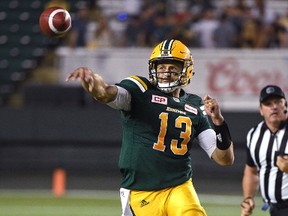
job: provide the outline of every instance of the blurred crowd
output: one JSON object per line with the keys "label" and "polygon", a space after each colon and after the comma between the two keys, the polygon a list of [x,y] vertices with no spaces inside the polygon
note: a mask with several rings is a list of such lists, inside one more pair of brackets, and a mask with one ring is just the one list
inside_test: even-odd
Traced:
{"label": "blurred crowd", "polygon": [[175,38],[180,40],[190,47],[201,48],[288,48],[288,2],[283,14],[269,8],[268,9],[266,0],[234,0],[220,1],[224,3],[220,7],[216,0],[113,0],[115,1],[106,0],[106,3],[114,4],[118,1],[127,2],[126,10],[114,12],[109,12],[103,9],[103,1],[99,0],[89,0],[85,1],[79,1],[75,6],[76,10],[73,14],[73,27],[62,43],[67,46],[72,47],[85,47],[93,49],[100,47],[149,47],[153,46],[164,39]]}

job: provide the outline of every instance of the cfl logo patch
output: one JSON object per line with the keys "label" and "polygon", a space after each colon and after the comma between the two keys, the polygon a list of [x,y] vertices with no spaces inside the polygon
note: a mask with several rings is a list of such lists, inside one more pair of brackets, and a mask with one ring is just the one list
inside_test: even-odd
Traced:
{"label": "cfl logo patch", "polygon": [[152,95],[152,99],[151,102],[160,104],[167,105],[168,103],[168,99],[165,97],[160,96],[156,95]]}

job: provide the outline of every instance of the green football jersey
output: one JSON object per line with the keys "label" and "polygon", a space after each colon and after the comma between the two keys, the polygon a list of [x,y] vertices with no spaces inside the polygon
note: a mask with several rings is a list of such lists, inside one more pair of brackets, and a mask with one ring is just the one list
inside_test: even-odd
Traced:
{"label": "green football jersey", "polygon": [[140,190],[157,190],[181,184],[192,177],[192,169],[191,164],[190,151],[193,139],[200,133],[205,130],[211,128],[207,117],[203,112],[203,101],[199,96],[186,93],[181,89],[181,98],[174,98],[168,94],[163,93],[151,84],[146,78],[137,76],[132,76],[121,81],[118,85],[129,91],[132,97],[131,102],[131,109],[129,112],[121,111],[121,123],[123,132],[122,145],[119,162],[120,170],[123,176],[121,187],[129,189]]}

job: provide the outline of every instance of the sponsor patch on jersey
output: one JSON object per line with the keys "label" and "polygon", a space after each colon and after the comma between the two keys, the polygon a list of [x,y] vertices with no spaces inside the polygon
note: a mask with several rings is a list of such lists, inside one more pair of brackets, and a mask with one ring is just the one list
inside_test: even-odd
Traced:
{"label": "sponsor patch on jersey", "polygon": [[167,108],[166,106],[166,111],[177,113],[184,115],[186,115],[186,112],[175,108],[172,108],[168,106]]}
{"label": "sponsor patch on jersey", "polygon": [[188,112],[192,113],[196,115],[198,114],[198,110],[192,106],[187,104],[185,104],[184,109]]}
{"label": "sponsor patch on jersey", "polygon": [[168,104],[168,100],[167,97],[160,96],[156,95],[152,95],[152,99],[151,102],[160,104],[167,105]]}

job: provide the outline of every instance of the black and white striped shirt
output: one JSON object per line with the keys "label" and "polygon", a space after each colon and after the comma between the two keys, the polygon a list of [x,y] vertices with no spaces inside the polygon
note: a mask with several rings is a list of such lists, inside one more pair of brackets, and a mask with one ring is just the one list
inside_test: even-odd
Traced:
{"label": "black and white striped shirt", "polygon": [[247,135],[247,165],[252,166],[256,166],[259,173],[259,178],[260,188],[261,194],[264,200],[269,203],[278,203],[284,200],[288,200],[288,174],[280,171],[276,165],[276,161],[275,152],[278,151],[282,153],[288,153],[288,121],[283,122],[280,128],[276,133],[272,133],[267,127],[263,120],[255,127],[250,130]]}

